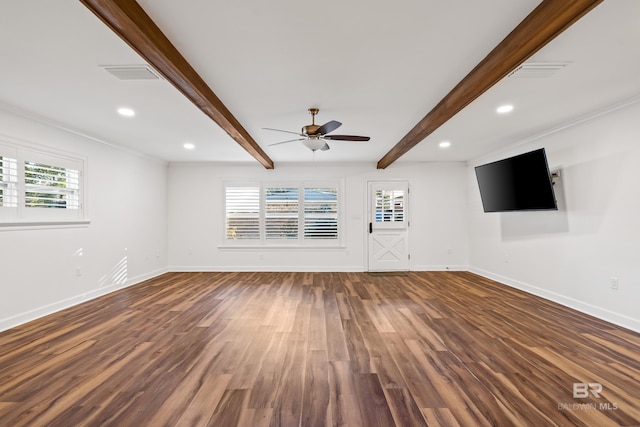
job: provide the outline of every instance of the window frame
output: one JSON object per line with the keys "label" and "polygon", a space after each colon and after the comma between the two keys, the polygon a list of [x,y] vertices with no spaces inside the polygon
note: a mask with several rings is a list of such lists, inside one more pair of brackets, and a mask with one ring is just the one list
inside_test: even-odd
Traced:
{"label": "window frame", "polygon": [[[86,158],[60,150],[25,141],[18,141],[0,135],[0,157],[7,157],[16,160],[17,168],[17,180],[16,184],[17,200],[17,206],[0,206],[0,230],[55,228],[86,226],[90,222],[87,218],[86,193]],[[26,194],[31,184],[27,184],[28,162],[77,172],[77,189],[72,190],[78,195],[75,208],[27,207]]]}
{"label": "window frame", "polygon": [[[291,248],[344,248],[344,187],[343,180],[318,181],[296,180],[274,181],[264,181],[260,180],[249,181],[222,180],[222,201],[221,242],[218,248],[278,248],[282,249]],[[227,238],[227,191],[228,187],[259,187],[259,239],[241,239],[235,240]],[[305,203],[304,190],[310,188],[335,188],[337,195],[337,217],[336,238],[329,239],[305,238]],[[267,238],[266,227],[266,190],[275,188],[296,188],[298,193],[297,214],[297,237],[280,239],[274,238]]]}

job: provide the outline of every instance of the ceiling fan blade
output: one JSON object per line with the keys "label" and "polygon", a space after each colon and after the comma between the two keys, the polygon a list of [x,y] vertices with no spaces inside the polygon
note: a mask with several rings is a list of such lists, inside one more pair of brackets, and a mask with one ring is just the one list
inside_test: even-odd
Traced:
{"label": "ceiling fan blade", "polygon": [[319,149],[322,151],[326,151],[330,149],[330,147],[326,142],[323,147]]}
{"label": "ceiling fan blade", "polygon": [[298,141],[302,141],[306,139],[307,138],[300,138],[296,139],[293,139],[279,142],[267,145],[269,146],[273,146],[282,144],[292,142]]}
{"label": "ceiling fan blade", "polygon": [[333,120],[326,123],[319,128],[318,129],[314,134],[317,135],[324,135],[333,131],[342,125],[342,123],[334,120]]}
{"label": "ceiling fan blade", "polygon": [[271,128],[263,128],[261,129],[268,130],[281,132],[293,134],[303,137],[306,137],[306,135],[302,134],[302,133],[290,131],[277,129]]}
{"label": "ceiling fan blade", "polygon": [[370,140],[370,137],[365,136],[343,135],[326,135],[322,138],[329,140],[337,140],[348,141],[361,142],[365,142]]}

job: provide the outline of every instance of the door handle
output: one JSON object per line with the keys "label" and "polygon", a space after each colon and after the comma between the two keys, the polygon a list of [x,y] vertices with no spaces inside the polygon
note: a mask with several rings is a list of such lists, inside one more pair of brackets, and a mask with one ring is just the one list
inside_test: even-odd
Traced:
{"label": "door handle", "polygon": [[372,223],[371,221],[369,224],[369,233],[371,234],[373,232]]}

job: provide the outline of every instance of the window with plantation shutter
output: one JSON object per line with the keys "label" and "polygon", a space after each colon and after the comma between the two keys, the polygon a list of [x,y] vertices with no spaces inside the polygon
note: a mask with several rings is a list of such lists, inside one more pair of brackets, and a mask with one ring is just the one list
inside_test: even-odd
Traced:
{"label": "window with plantation shutter", "polygon": [[79,171],[62,167],[33,162],[25,161],[24,167],[25,197],[25,207],[30,208],[79,209],[80,205],[79,200]]}
{"label": "window with plantation shutter", "polygon": [[268,187],[264,189],[265,234],[265,238],[270,240],[279,239],[293,240],[298,239],[299,217],[298,206],[299,208],[299,190],[295,187]]}
{"label": "window with plantation shutter", "polygon": [[401,190],[383,190],[381,189],[376,191],[375,220],[378,223],[385,223],[404,222],[405,218],[405,193]]}
{"label": "window with plantation shutter", "polygon": [[264,247],[290,245],[294,246],[323,247],[340,245],[340,183],[314,183],[304,182],[277,184],[257,182],[252,184],[225,183],[224,189],[225,199],[225,245],[256,245]]}
{"label": "window with plantation shutter", "polygon": [[255,240],[260,239],[260,188],[248,186],[230,186],[225,188],[225,198],[226,240]]}
{"label": "window with plantation shutter", "polygon": [[83,186],[84,160],[67,154],[43,149],[29,143],[21,144],[14,144],[3,139],[0,143],[0,227],[21,227],[35,224],[40,227],[50,225],[79,224],[88,223],[84,216],[85,212],[83,204]]}
{"label": "window with plantation shutter", "polygon": [[17,208],[18,204],[17,189],[18,180],[17,165],[17,160],[13,158],[0,156],[0,208]]}
{"label": "window with plantation shutter", "polygon": [[304,188],[304,239],[327,239],[334,240],[338,238],[338,193],[337,188]]}

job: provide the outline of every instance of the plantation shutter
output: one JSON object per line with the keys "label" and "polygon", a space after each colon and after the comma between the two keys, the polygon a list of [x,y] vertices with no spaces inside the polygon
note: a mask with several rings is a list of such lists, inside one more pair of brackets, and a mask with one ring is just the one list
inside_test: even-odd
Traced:
{"label": "plantation shutter", "polygon": [[226,228],[226,240],[256,240],[260,239],[260,186],[230,186],[225,188],[225,206]]}
{"label": "plantation shutter", "polygon": [[17,187],[18,181],[17,160],[14,158],[2,156],[0,152],[0,208],[16,208],[18,205],[18,197],[17,199],[18,192]]}
{"label": "plantation shutter", "polygon": [[405,192],[401,190],[376,190],[376,216],[375,221],[378,223],[384,223],[403,222],[405,219]]}
{"label": "plantation shutter", "polygon": [[304,188],[304,239],[315,239],[332,240],[338,238],[338,192],[337,188]]}
{"label": "plantation shutter", "polygon": [[24,165],[25,183],[25,207],[32,208],[79,209],[80,205],[79,200],[79,171],[73,169],[30,161],[25,161]]}
{"label": "plantation shutter", "polygon": [[265,219],[265,239],[298,239],[299,215],[298,211],[299,207],[299,189],[295,187],[266,187],[264,193]]}

